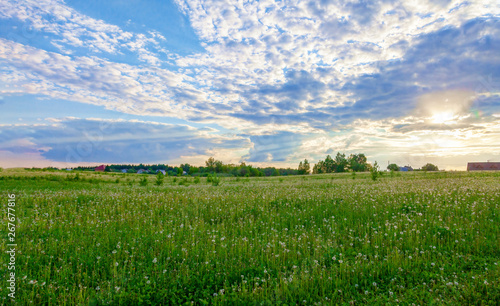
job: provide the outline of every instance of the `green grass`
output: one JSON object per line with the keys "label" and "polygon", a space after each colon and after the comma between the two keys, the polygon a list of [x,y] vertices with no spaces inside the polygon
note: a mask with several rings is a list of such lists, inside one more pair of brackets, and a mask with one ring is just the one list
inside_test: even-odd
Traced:
{"label": "green grass", "polygon": [[[325,175],[260,178],[221,178],[217,187],[202,177],[198,183],[192,178],[166,178],[161,186],[155,186],[156,176],[129,174],[98,174],[81,172],[75,181],[75,174],[62,172],[46,173],[7,169],[0,173],[1,199],[6,207],[8,193],[16,193],[17,233],[18,254],[16,260],[17,300],[20,305],[165,305],[169,304],[260,305],[330,304],[445,305],[496,305],[500,299],[500,173],[431,172],[386,174],[373,182],[369,173]],[[2,215],[1,234],[4,240],[0,265],[6,272],[7,214]],[[6,273],[0,273],[0,301],[7,302]],[[142,187],[140,181],[144,176],[149,183]]]}

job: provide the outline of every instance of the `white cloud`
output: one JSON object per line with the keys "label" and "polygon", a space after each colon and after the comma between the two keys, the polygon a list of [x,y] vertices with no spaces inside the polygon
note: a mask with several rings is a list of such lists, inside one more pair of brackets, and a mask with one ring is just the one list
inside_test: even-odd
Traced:
{"label": "white cloud", "polygon": [[[256,1],[252,2],[177,0],[178,7],[187,15],[206,52],[185,56],[173,55],[161,47],[165,37],[159,32],[132,33],[105,22],[88,17],[59,1],[4,1],[0,3],[0,18],[14,18],[30,24],[38,31],[56,36],[53,42],[60,53],[46,51],[0,38],[0,80],[8,85],[0,88],[1,95],[25,93],[100,105],[123,112],[146,115],[163,115],[204,122],[215,122],[240,134],[256,136],[285,131],[309,136],[302,144],[305,153],[330,149],[374,150],[375,146],[387,146],[390,138],[400,148],[423,141],[428,129],[444,138],[449,147],[458,145],[446,131],[437,130],[433,122],[403,122],[411,107],[404,108],[391,100],[393,91],[415,88],[401,104],[416,100],[418,91],[448,90],[449,84],[463,84],[471,71],[465,70],[457,75],[451,66],[441,78],[443,64],[436,69],[436,78],[425,79],[405,76],[432,68],[433,58],[407,62],[411,50],[429,35],[441,29],[458,27],[475,18],[499,15],[495,1],[464,3],[459,2],[407,1],[399,3],[374,3],[362,6],[342,1]],[[136,66],[114,62],[100,57],[105,53],[118,54],[124,50],[134,51],[139,60],[148,64]],[[494,25],[475,32],[475,40],[498,36]],[[480,61],[485,48],[476,48],[461,56]],[[175,61],[178,70],[162,69],[163,55]],[[351,129],[357,138],[343,134],[329,135],[333,129]],[[386,123],[378,117],[403,117],[399,123]],[[85,56],[73,56],[75,48],[86,48],[91,51]],[[465,138],[473,126],[453,129]],[[380,114],[378,103],[382,109],[401,107],[402,111]],[[388,77],[370,80],[362,76],[378,73]],[[370,134],[369,129],[384,129],[388,134]],[[487,88],[476,93],[485,97],[494,93]],[[389,61],[402,63],[395,73]],[[440,57],[445,58],[456,50],[446,50]],[[467,104],[453,115],[459,115],[471,104]],[[405,124],[405,129],[396,130],[391,127]],[[352,122],[355,117],[363,118],[353,126]],[[376,96],[379,100],[369,100],[368,96]],[[298,157],[300,153],[292,152],[290,156]],[[371,142],[370,137],[378,137],[376,142]],[[488,127],[495,128],[490,119]],[[372,103],[373,107],[360,107]]]}
{"label": "white cloud", "polygon": [[64,53],[68,53],[68,47],[76,47],[87,48],[91,51],[97,53],[104,52],[113,54],[120,53],[122,48],[126,47],[133,52],[137,52],[139,60],[152,65],[160,65],[160,60],[155,52],[149,50],[150,46],[157,49],[159,42],[166,39],[159,33],[151,31],[147,35],[139,33],[139,34],[123,31],[120,27],[87,16],[66,5],[62,0],[31,0],[19,1],[7,0],[0,3],[0,19],[16,18],[30,25],[37,33],[31,35],[40,35],[44,32],[53,34],[61,37],[53,40],[52,44]]}

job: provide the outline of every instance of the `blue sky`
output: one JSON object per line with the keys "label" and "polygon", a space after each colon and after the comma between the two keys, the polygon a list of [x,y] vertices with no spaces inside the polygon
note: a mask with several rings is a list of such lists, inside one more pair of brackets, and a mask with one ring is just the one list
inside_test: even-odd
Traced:
{"label": "blue sky", "polygon": [[336,152],[366,154],[370,162],[408,164],[417,168],[430,161],[445,169],[464,169],[467,161],[500,160],[500,5],[499,1],[310,1],[206,1],[184,0],[162,1],[7,1],[0,2],[0,167],[52,166],[63,167],[104,163],[188,163],[200,165],[211,156],[229,163],[245,162],[262,166],[296,167],[304,157],[314,162]]}

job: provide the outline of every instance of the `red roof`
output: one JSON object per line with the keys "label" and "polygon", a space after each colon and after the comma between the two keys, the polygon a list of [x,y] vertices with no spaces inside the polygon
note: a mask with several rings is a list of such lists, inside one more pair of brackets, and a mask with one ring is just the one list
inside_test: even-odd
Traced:
{"label": "red roof", "polygon": [[469,162],[467,166],[467,171],[471,171],[492,170],[500,170],[500,162]]}
{"label": "red roof", "polygon": [[106,166],[105,165],[101,165],[97,167],[96,166],[95,171],[101,171],[101,172],[105,171]]}

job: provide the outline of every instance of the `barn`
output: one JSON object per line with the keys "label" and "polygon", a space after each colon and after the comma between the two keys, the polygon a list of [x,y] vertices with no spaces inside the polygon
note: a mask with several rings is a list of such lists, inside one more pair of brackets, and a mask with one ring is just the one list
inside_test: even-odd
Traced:
{"label": "barn", "polygon": [[467,165],[467,171],[491,171],[500,170],[500,162],[469,162]]}
{"label": "barn", "polygon": [[105,165],[101,165],[97,167],[96,167],[94,171],[99,172],[104,172],[106,167]]}

